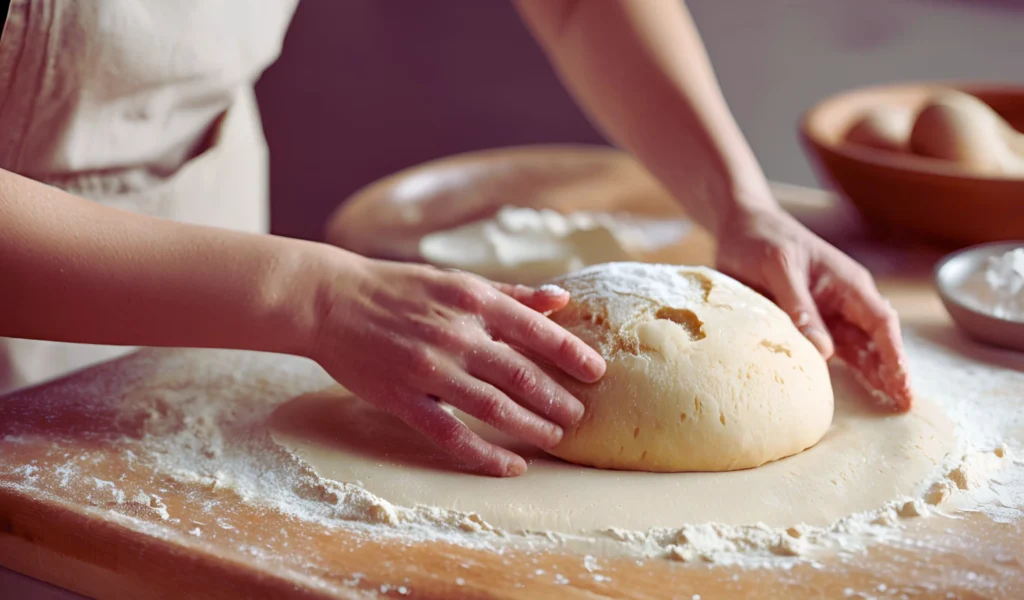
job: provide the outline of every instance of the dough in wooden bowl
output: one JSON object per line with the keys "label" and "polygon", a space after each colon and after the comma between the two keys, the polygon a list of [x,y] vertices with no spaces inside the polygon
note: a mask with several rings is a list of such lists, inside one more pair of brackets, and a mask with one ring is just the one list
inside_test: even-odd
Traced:
{"label": "dough in wooden bowl", "polygon": [[570,462],[602,468],[666,472],[697,471],[725,471],[750,468],[801,452],[817,443],[827,431],[833,418],[833,392],[826,362],[785,313],[766,298],[728,276],[708,268],[623,262],[592,266],[552,281],[572,294],[569,306],[552,314],[551,318],[600,352],[609,364],[605,376],[596,384],[582,384],[552,370],[552,374],[587,406],[584,417],[550,453]]}

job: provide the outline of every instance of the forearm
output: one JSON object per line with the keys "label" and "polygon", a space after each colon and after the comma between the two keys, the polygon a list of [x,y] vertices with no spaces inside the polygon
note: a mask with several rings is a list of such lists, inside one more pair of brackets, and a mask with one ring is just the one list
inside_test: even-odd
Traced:
{"label": "forearm", "polygon": [[0,173],[0,336],[119,345],[214,347],[302,353],[310,341],[317,317],[315,276],[323,249],[311,243],[277,237],[246,234],[147,217],[105,207],[5,171]]}
{"label": "forearm", "polygon": [[633,153],[686,207],[699,222],[713,231],[734,212],[775,207],[764,176],[725,102],[698,33],[684,5],[678,0],[516,0],[519,10],[545,50],[562,79],[582,107],[611,141]]}

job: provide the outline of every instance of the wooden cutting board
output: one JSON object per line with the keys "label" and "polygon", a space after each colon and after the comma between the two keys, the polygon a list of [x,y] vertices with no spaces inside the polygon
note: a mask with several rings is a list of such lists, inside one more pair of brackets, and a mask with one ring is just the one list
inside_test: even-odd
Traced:
{"label": "wooden cutting board", "polygon": [[[108,410],[161,387],[173,369],[177,377],[194,375],[211,394],[232,396],[243,407],[255,388],[240,389],[232,374],[210,366],[218,352],[168,349],[148,351],[0,401],[0,565],[96,598],[362,598],[385,597],[442,598],[902,598],[1024,598],[1024,522],[997,523],[980,514],[908,521],[905,547],[876,546],[853,559],[833,557],[787,569],[752,570],[650,559],[614,558],[587,561],[573,552],[495,552],[443,543],[399,541],[345,528],[328,528],[243,501],[232,489],[176,480],[154,463],[136,459],[146,453],[141,440],[111,441],[133,424],[112,421],[110,412],[91,408],[98,394]],[[924,273],[905,264],[894,273],[884,271],[892,256],[864,238],[853,236],[840,242],[867,262],[885,257],[875,269],[882,288],[907,322],[931,328],[946,344],[966,344],[953,331]],[[96,486],[70,483],[60,469],[70,458],[99,482],[113,482],[131,498],[136,490],[162,489],[158,508],[144,502],[106,502]],[[833,200],[820,192],[779,188],[790,195],[793,209],[826,228],[836,225],[828,216]],[[710,238],[701,232],[653,259],[707,265],[712,259]],[[925,250],[915,257],[922,266],[935,257]],[[904,262],[916,260],[913,252],[899,255]],[[49,443],[47,434],[65,441]],[[266,394],[277,388],[265,382]]]}

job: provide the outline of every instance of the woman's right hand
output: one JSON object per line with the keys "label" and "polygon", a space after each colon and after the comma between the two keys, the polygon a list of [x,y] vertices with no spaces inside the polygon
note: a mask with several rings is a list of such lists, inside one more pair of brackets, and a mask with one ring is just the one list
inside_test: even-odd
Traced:
{"label": "woman's right hand", "polygon": [[493,283],[475,276],[423,266],[366,259],[345,253],[355,275],[326,282],[319,293],[320,317],[312,357],[353,394],[399,417],[458,458],[468,469],[493,476],[515,476],[526,471],[526,462],[514,453],[483,440],[437,402],[446,402],[506,433],[545,449],[559,443],[564,429],[582,417],[584,406],[535,363],[531,357],[542,359],[582,381],[594,382],[604,374],[605,362],[597,352],[546,317],[544,313],[563,307],[569,299],[567,292]]}

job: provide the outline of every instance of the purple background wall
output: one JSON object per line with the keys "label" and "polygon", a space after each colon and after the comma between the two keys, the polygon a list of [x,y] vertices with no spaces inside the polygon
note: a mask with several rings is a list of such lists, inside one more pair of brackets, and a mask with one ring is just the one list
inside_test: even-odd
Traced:
{"label": "purple background wall", "polygon": [[404,167],[448,154],[498,146],[544,142],[603,142],[568,97],[508,1],[452,0],[425,2],[417,0],[303,0],[290,29],[281,59],[266,74],[257,87],[272,155],[271,182],[275,233],[319,239],[324,219],[342,199],[365,184]]}

